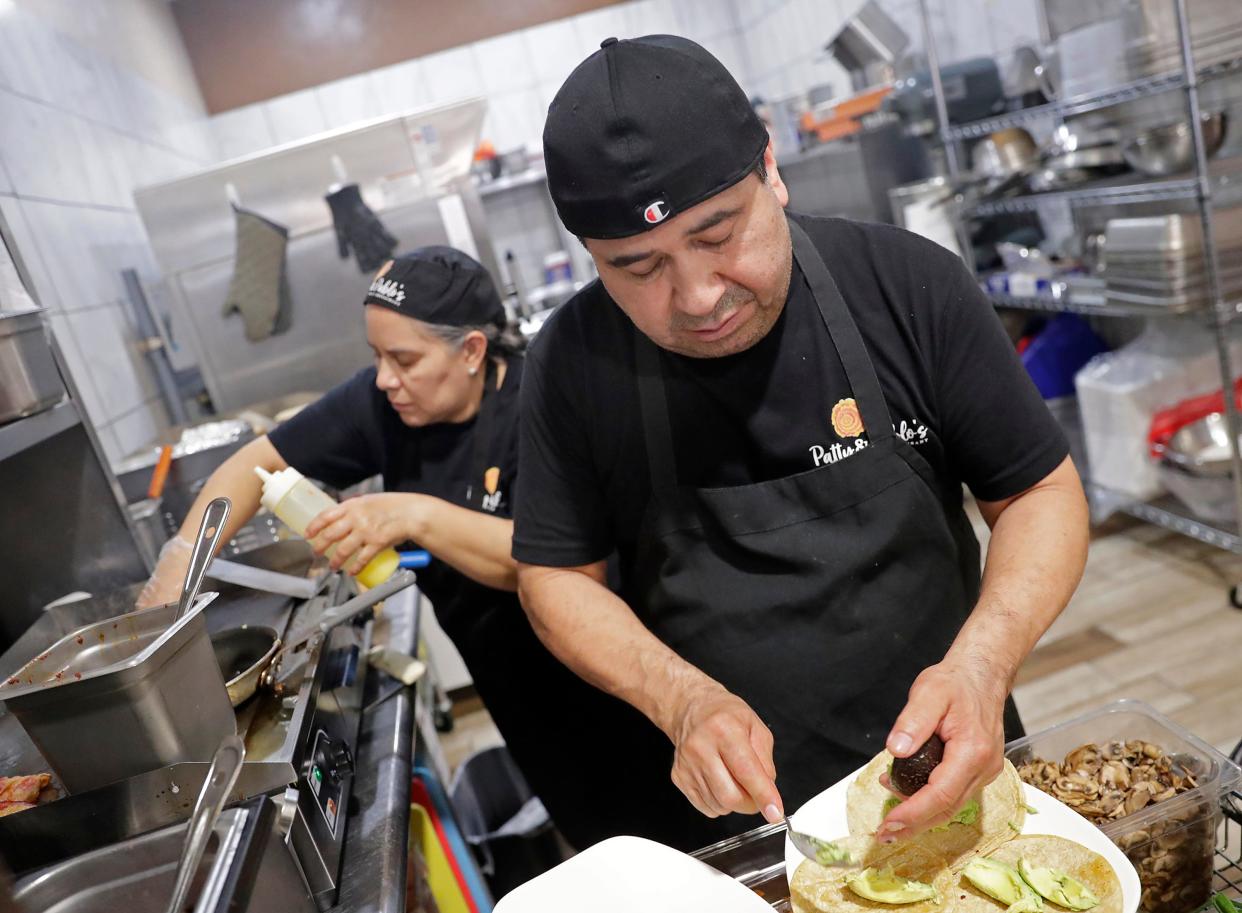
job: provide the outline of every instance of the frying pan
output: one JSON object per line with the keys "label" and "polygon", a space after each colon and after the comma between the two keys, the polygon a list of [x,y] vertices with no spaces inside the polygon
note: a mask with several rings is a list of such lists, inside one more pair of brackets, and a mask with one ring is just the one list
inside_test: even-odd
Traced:
{"label": "frying pan", "polygon": [[318,624],[282,645],[278,633],[270,627],[245,625],[219,631],[211,636],[212,646],[223,676],[232,706],[237,707],[253,695],[262,686],[273,685],[275,671],[282,655],[298,648],[318,634],[324,633],[372,608],[375,604],[412,584],[416,576],[408,570],[400,570],[386,582],[357,596],[324,614]]}

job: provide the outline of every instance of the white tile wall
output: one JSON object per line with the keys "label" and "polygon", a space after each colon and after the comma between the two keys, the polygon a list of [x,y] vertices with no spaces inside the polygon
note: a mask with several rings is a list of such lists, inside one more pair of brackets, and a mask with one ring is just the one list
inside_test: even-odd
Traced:
{"label": "white tile wall", "polygon": [[218,114],[210,119],[220,157],[225,160],[241,157],[270,147],[277,144],[263,104],[253,104]]}
{"label": "white tile wall", "polygon": [[[322,111],[323,121],[327,129],[336,129],[361,121],[371,120],[383,113],[369,74],[363,73],[333,82],[313,90],[318,99],[318,106]],[[306,123],[301,138],[313,134],[325,128]],[[280,100],[274,100],[266,103],[271,123],[271,106]]]}
{"label": "white tile wall", "polygon": [[[426,105],[440,104],[479,94],[487,97],[492,108],[485,124],[485,137],[502,150],[522,144],[538,146],[547,105],[570,72],[609,36],[628,37],[657,33],[681,34],[699,41],[715,53],[744,85],[749,82],[748,49],[738,16],[738,0],[633,0],[488,39],[211,117],[210,126],[222,158],[230,158],[379,116],[390,116]],[[781,37],[772,32],[772,53],[782,50]],[[311,96],[318,101],[318,112],[310,103]]]}
{"label": "white tile wall", "polygon": [[[0,206],[33,279],[35,296],[44,307],[90,416],[113,460],[152,439],[165,419],[151,372],[137,349],[119,271],[130,266],[153,276],[154,263],[132,201],[132,189],[202,168],[220,157],[213,138],[223,130],[208,123],[166,3],[147,0],[104,9],[92,0],[0,0]],[[140,33],[144,42],[140,59],[118,51]],[[271,145],[270,136],[255,148]]]}
{"label": "white tile wall", "polygon": [[309,133],[321,132],[328,129],[324,111],[317,93],[313,89],[288,94],[264,103],[266,117],[274,143],[279,145],[301,139]]}
{"label": "white tile wall", "polygon": [[411,60],[371,72],[372,83],[381,113],[396,113],[415,109],[428,105],[430,98],[425,85],[422,62],[418,60]]}

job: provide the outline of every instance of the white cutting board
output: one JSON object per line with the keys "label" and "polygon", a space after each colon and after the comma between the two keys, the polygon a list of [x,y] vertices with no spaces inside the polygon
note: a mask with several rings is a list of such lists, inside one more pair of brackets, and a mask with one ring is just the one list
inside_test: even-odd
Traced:
{"label": "white cutting board", "polygon": [[[1076,842],[1103,856],[1113,867],[1122,885],[1123,913],[1136,913],[1140,899],[1140,883],[1136,870],[1116,845],[1090,822],[1053,797],[1027,784],[1023,784],[1025,803],[1037,812],[1026,814],[1022,835],[1056,835]],[[790,818],[795,829],[826,839],[834,839],[848,834],[846,796],[849,785],[863,772],[861,768],[808,801]],[[794,871],[804,858],[786,837],[785,848],[787,878],[792,879]]]}
{"label": "white cutting board", "polygon": [[651,913],[771,913],[771,907],[742,884],[697,859],[661,844],[640,837],[622,836],[606,839],[509,892],[496,904],[495,913]]}

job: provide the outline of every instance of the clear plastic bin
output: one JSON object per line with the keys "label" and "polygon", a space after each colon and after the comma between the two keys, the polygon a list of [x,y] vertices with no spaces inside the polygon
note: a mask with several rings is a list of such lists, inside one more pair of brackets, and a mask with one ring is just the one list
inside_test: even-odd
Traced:
{"label": "clear plastic bin", "polygon": [[1221,820],[1221,798],[1242,782],[1242,770],[1218,751],[1143,702],[1122,699],[1044,731],[1015,741],[1006,746],[1006,757],[1018,767],[1036,758],[1060,764],[1072,750],[1090,742],[1100,746],[1109,742],[1139,740],[1159,746],[1175,763],[1183,774],[1193,774],[1197,787],[1099,827],[1127,856],[1138,871],[1143,890],[1139,908],[1150,913],[1186,913],[1201,908],[1211,896],[1217,831]]}

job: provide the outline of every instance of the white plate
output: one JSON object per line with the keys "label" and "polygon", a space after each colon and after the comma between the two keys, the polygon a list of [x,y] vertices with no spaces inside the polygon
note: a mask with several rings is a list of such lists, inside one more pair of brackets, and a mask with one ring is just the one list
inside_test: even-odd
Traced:
{"label": "white plate", "polygon": [[771,907],[750,890],[727,875],[690,856],[656,842],[632,836],[622,836],[606,839],[509,892],[495,905],[495,913],[661,913],[772,913]]}
{"label": "white plate", "polygon": [[[1116,845],[1090,822],[1051,796],[1027,784],[1023,784],[1026,804],[1038,812],[1026,815],[1022,835],[1054,835],[1075,841],[1104,857],[1113,867],[1121,883],[1123,899],[1123,913],[1136,913],[1140,898],[1140,884],[1136,870]],[[791,818],[794,828],[826,839],[833,839],[848,834],[846,799],[848,787],[862,773],[860,769],[805,803]],[[786,837],[785,848],[787,878],[792,880],[795,869],[804,858]]]}

